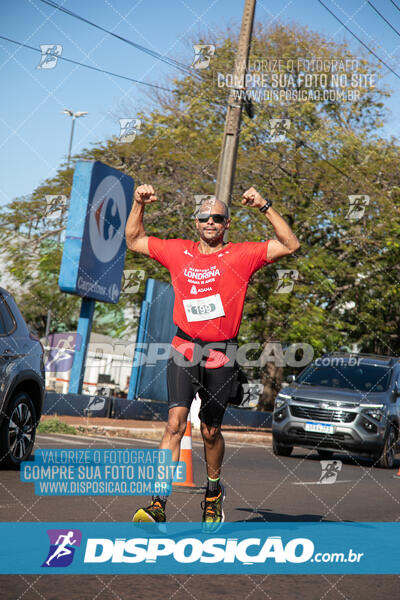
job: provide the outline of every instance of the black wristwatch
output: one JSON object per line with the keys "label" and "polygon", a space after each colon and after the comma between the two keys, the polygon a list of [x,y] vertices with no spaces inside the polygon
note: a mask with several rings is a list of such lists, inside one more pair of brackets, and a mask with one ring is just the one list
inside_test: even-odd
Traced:
{"label": "black wristwatch", "polygon": [[259,212],[265,213],[272,205],[272,201],[269,199],[267,199],[266,202],[266,204],[259,209],[261,211]]}

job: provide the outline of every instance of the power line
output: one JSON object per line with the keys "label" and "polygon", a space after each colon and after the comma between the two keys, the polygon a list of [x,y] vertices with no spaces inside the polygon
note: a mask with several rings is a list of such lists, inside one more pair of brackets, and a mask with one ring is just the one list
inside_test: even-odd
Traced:
{"label": "power line", "polygon": [[50,6],[68,15],[78,19],[120,40],[153,57],[164,62],[170,66],[174,66],[187,74],[193,75],[195,73],[188,68],[185,64],[168,57],[166,57],[155,51],[147,48],[113,32],[99,25],[56,3],[51,0],[40,0],[41,2]]}
{"label": "power line", "polygon": [[[92,70],[106,74],[136,83],[169,92],[173,93],[174,90],[153,84],[141,81],[119,74],[115,73],[89,65],[61,56],[57,56],[57,58],[76,65],[91,69]],[[303,142],[301,143],[321,159],[341,174],[349,179],[352,178],[328,160],[320,155],[317,151]],[[39,49],[4,36],[0,35],[0,39],[10,42],[17,45],[37,52],[42,53]],[[207,99],[202,96],[193,95],[186,93],[187,96],[195,98],[200,98]],[[213,101],[214,104],[221,104],[217,101]]]}
{"label": "power line", "polygon": [[[142,81],[126,76],[103,69],[74,60],[60,55],[56,57],[59,59],[80,66],[102,73],[115,77],[123,79],[131,82],[168,92],[175,93],[175,90],[154,84]],[[32,50],[36,52],[42,53],[40,49],[31,46],[4,36],[0,35],[0,39],[4,40],[25,48]],[[203,96],[193,95],[189,93],[185,93],[185,95],[190,97],[197,98],[202,98],[209,101],[208,99]],[[219,102],[212,101],[216,104]]]}
{"label": "power line", "polygon": [[368,0],[367,1],[367,2],[376,13],[385,21],[396,34],[400,36],[400,32],[392,25],[388,19],[386,19],[384,15]]}
{"label": "power line", "polygon": [[[138,84],[174,93],[174,90],[146,82],[140,81],[130,77],[115,73],[77,61],[61,56],[57,56],[58,59],[102,73],[115,77],[130,81]],[[333,163],[319,154],[320,153],[302,141],[302,145],[312,151],[321,160],[325,162],[346,178],[351,180],[352,178]],[[4,36],[0,35],[0,39],[10,42],[14,44],[43,54],[39,49]],[[207,98],[186,93],[186,96],[204,99],[210,102]],[[214,100],[213,103],[219,105],[220,103]]]}
{"label": "power line", "polygon": [[400,80],[400,75],[395,71],[384,61],[372,50],[344,23],[341,19],[322,2],[322,0],[317,0],[346,30],[370,53],[381,63],[389,70]]}
{"label": "power line", "polygon": [[394,6],[395,6],[398,11],[400,11],[400,9],[396,3],[392,0],[390,0]]}

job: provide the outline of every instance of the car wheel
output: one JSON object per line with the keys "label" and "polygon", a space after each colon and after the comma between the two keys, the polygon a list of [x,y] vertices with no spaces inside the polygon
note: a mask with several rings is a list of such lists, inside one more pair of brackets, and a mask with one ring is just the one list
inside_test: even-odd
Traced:
{"label": "car wheel", "polygon": [[280,444],[275,441],[275,438],[273,441],[273,453],[278,456],[290,456],[292,452],[293,448],[293,446],[289,446]]}
{"label": "car wheel", "polygon": [[333,451],[328,450],[318,449],[317,451],[320,458],[323,459],[328,460],[332,458],[334,453]]}
{"label": "car wheel", "polygon": [[28,459],[32,451],[34,443],[36,430],[36,414],[34,405],[29,395],[25,392],[18,392],[10,401],[6,409],[5,417],[0,428],[0,466],[4,468],[18,468],[21,462]]}
{"label": "car wheel", "polygon": [[386,436],[384,446],[381,454],[378,458],[375,464],[379,467],[384,468],[390,469],[394,467],[395,456],[396,452],[396,445],[397,441],[396,432],[392,424]]}

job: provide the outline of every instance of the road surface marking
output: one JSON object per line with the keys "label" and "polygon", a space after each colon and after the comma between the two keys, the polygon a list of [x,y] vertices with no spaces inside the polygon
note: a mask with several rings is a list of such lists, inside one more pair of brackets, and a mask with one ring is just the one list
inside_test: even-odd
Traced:
{"label": "road surface marking", "polygon": [[340,483],[353,483],[357,481],[358,480],[336,480],[334,484],[327,484],[314,481],[312,482],[290,482],[294,485],[334,485]]}

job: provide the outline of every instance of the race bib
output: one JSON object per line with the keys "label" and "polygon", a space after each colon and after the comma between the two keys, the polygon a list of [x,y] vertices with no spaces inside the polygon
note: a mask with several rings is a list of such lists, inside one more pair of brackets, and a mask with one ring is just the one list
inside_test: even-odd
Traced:
{"label": "race bib", "polygon": [[200,298],[187,299],[183,300],[186,316],[188,322],[208,320],[214,319],[225,315],[221,299],[220,294],[216,294],[211,296]]}

